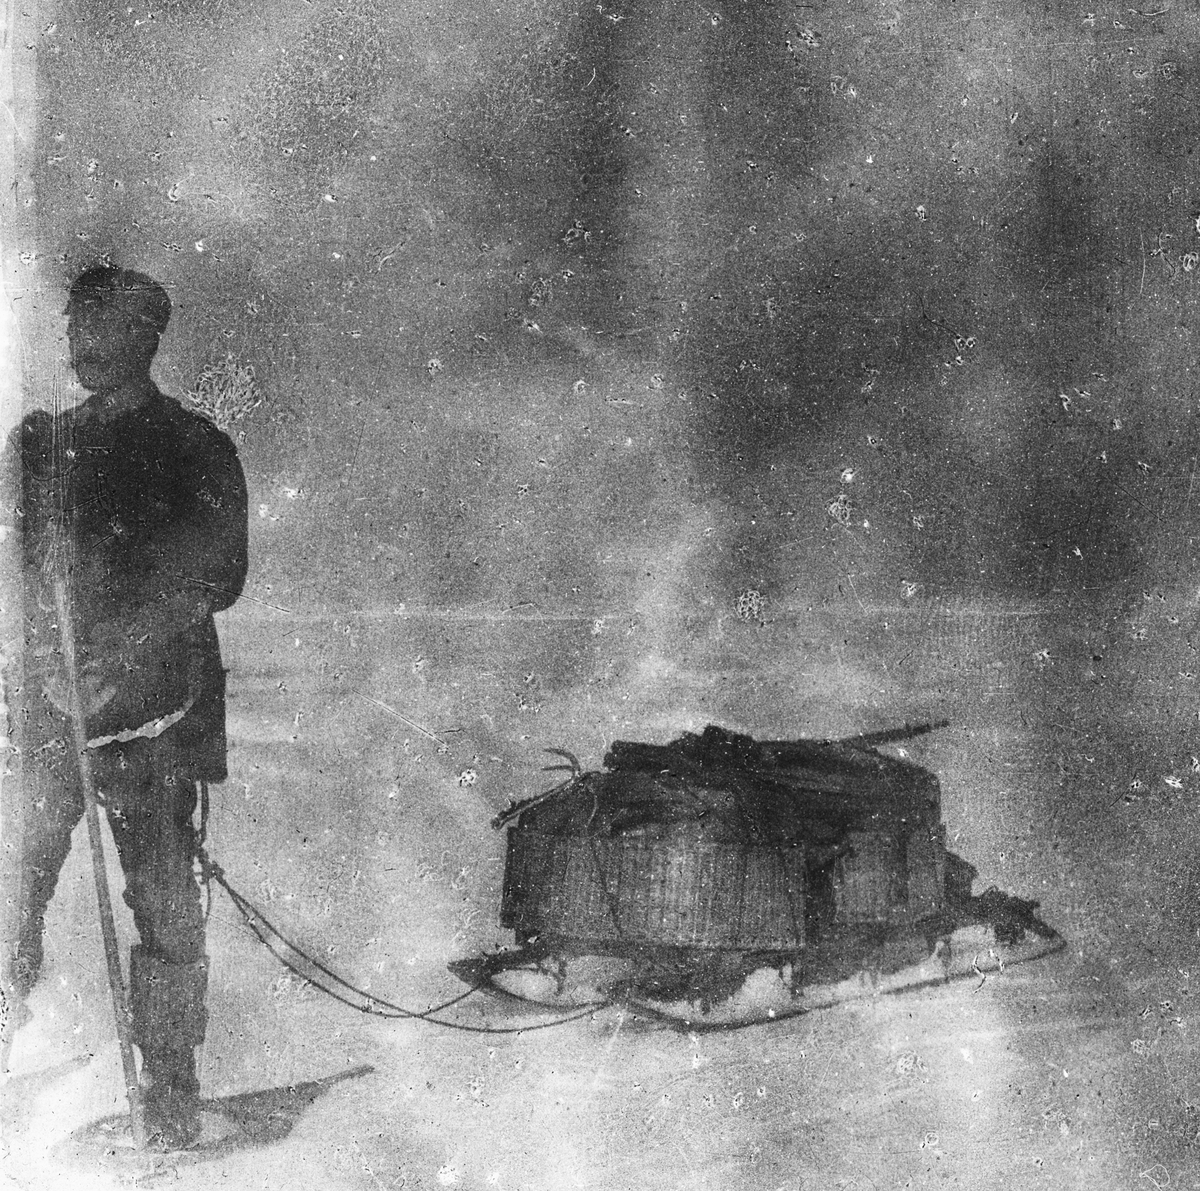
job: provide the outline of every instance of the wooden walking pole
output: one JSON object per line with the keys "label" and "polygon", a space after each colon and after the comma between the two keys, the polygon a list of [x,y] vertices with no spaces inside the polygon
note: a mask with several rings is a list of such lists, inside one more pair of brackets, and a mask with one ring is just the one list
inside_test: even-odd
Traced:
{"label": "wooden walking pole", "polygon": [[114,1007],[116,1026],[129,1105],[133,1143],[138,1150],[144,1148],[146,1137],[142,1102],[132,1039],[132,1024],[128,992],[121,967],[95,790],[87,747],[87,736],[82,698],[79,684],[72,616],[64,578],[56,577],[54,583],[55,597],[69,696],[68,709],[78,761],[97,896],[100,922]]}

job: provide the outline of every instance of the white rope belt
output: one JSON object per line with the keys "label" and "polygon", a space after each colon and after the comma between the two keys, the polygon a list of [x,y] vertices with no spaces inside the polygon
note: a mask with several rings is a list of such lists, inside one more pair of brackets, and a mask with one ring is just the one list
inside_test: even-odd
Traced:
{"label": "white rope belt", "polygon": [[113,734],[98,736],[87,741],[87,748],[97,748],[113,743],[126,743],[138,738],[154,739],[181,720],[193,706],[195,698],[190,698],[180,709],[167,715],[155,718],[134,729],[126,729]]}

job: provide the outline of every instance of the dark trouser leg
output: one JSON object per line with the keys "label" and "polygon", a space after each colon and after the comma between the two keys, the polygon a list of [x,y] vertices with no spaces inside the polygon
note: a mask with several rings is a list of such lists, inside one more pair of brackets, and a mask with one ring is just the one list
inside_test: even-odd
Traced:
{"label": "dark trouser leg", "polygon": [[200,890],[194,876],[195,832],[192,821],[197,801],[196,784],[179,773],[179,759],[168,732],[154,741],[141,739],[95,750],[92,761],[95,784],[105,798],[110,823],[126,881],[124,899],[132,912],[144,952],[169,963],[186,964],[204,959],[204,927]]}
{"label": "dark trouser leg", "polygon": [[3,825],[6,846],[5,881],[7,895],[13,899],[12,910],[5,917],[2,982],[5,992],[23,1000],[36,982],[42,966],[44,918],[71,845],[71,833],[83,814],[83,802],[76,760],[62,735],[53,735],[50,717],[41,717],[46,721],[23,737],[20,782],[6,786]]}
{"label": "dark trouser leg", "polygon": [[199,1087],[193,1050],[205,1039],[207,966],[200,890],[193,875],[195,783],[179,774],[177,754],[167,731],[161,738],[105,747],[93,762],[97,786],[105,792],[110,822],[126,879],[125,899],[132,911],[141,942],[131,955],[131,1003],[134,1041],[142,1052],[148,1132],[159,1133],[169,1146],[188,1145],[198,1134]]}

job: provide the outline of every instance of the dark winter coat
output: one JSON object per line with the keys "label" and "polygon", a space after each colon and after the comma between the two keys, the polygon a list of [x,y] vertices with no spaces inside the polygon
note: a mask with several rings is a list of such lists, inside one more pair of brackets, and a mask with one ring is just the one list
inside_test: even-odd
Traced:
{"label": "dark winter coat", "polygon": [[95,396],[55,418],[41,410],[30,414],[12,434],[4,457],[6,478],[20,482],[6,490],[18,497],[16,525],[22,543],[25,585],[25,665],[27,694],[34,695],[38,676],[61,666],[53,580],[66,574],[80,669],[115,693],[87,719],[89,738],[127,731],[188,708],[185,716],[168,729],[184,750],[193,779],[221,780],[226,776],[225,681],[213,613],[230,607],[241,593],[247,569],[247,499],[244,477],[232,440],[210,422],[156,391],[138,408],[105,418]]}

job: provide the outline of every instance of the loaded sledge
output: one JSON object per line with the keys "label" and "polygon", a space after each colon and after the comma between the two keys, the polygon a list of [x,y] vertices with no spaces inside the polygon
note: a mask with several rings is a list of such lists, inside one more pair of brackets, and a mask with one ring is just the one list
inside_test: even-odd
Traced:
{"label": "loaded sledge", "polygon": [[714,726],[663,745],[616,741],[603,760],[603,771],[583,772],[572,757],[572,776],[561,784],[498,815],[493,826],[509,828],[500,922],[515,932],[517,947],[453,965],[460,977],[530,1000],[560,1007],[612,1000],[695,1027],[767,1020],[859,997],[994,971],[1059,949],[1062,938],[1036,916],[1037,904],[993,889],[973,896],[974,867],[946,849],[938,779],[932,772],[877,748],[945,725],[925,724],[839,740],[762,741]]}

